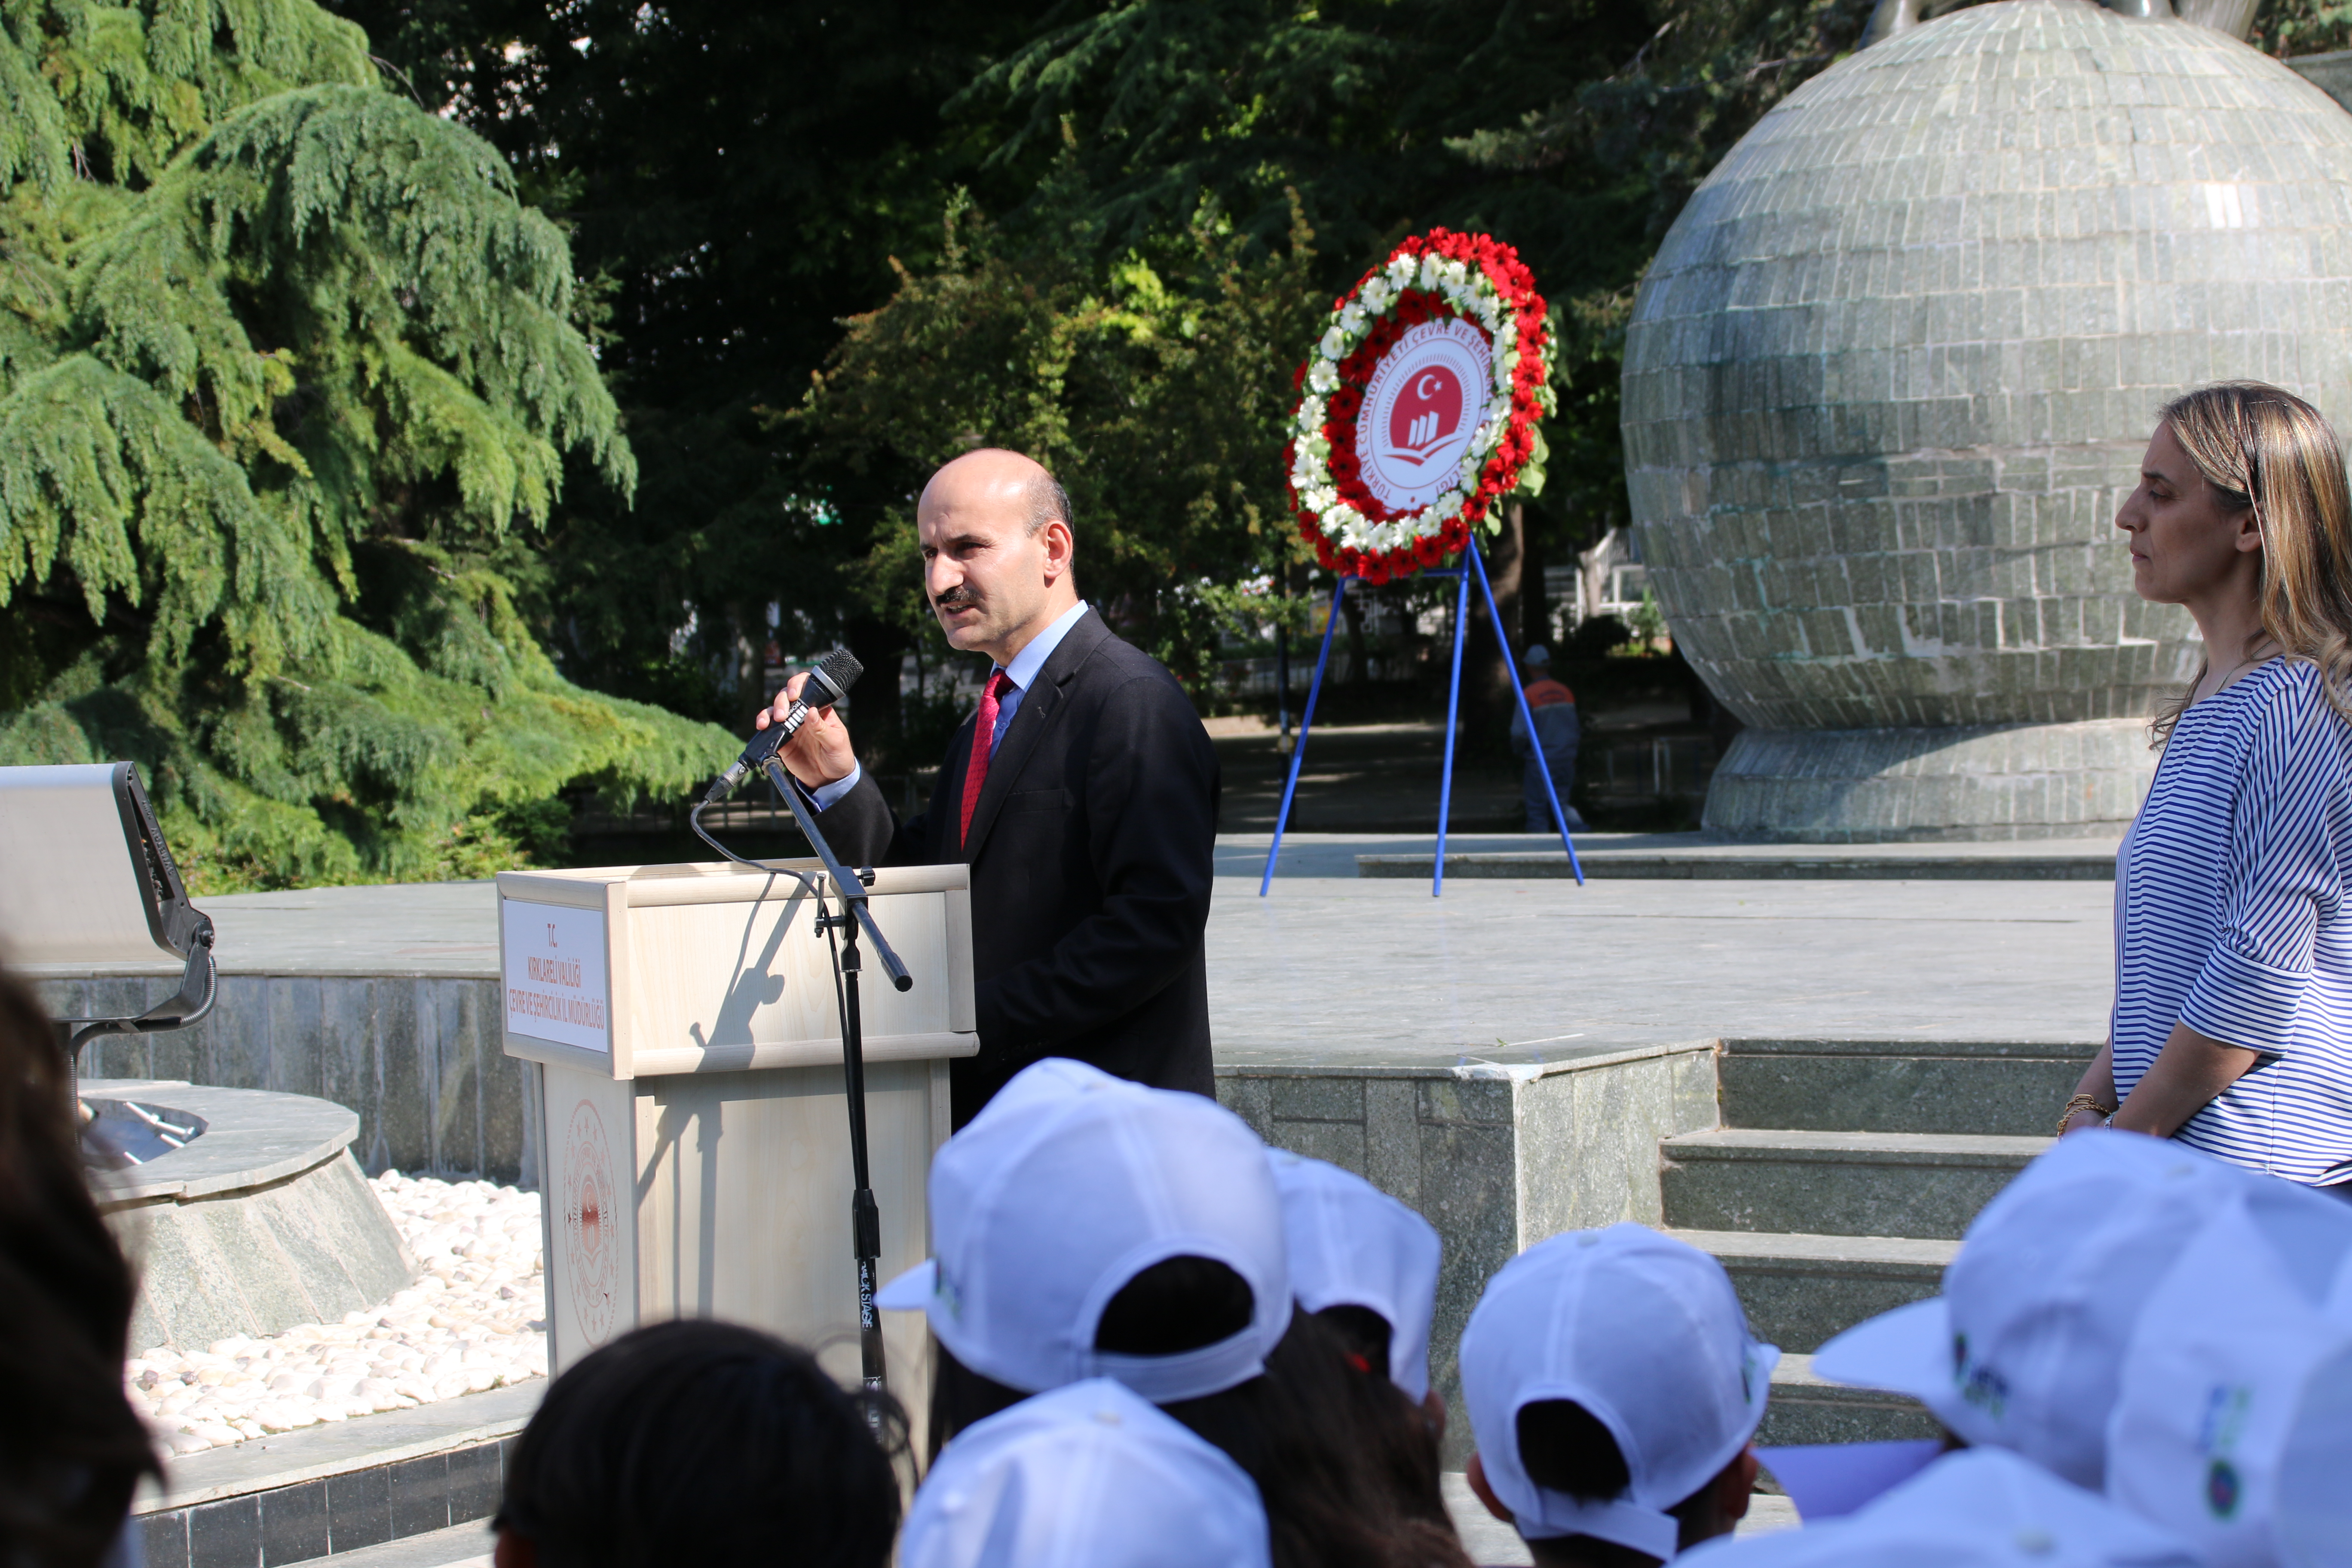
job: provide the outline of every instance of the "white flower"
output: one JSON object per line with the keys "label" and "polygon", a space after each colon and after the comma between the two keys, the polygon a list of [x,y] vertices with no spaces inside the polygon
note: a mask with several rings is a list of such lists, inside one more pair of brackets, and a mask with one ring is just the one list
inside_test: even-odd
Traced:
{"label": "white flower", "polygon": [[1387,265],[1385,277],[1391,289],[1402,289],[1412,286],[1418,270],[1415,258],[1411,256],[1393,256]]}
{"label": "white flower", "polygon": [[1348,342],[1339,326],[1336,324],[1327,330],[1318,346],[1318,352],[1325,360],[1335,361],[1343,357],[1348,346]]}
{"label": "white flower", "polygon": [[1434,288],[1442,268],[1442,259],[1433,253],[1424,253],[1421,258],[1418,273],[1418,283],[1420,288],[1425,290]]}
{"label": "white flower", "polygon": [[1391,291],[1384,278],[1376,276],[1366,282],[1360,293],[1360,301],[1364,310],[1372,315],[1384,314],[1391,301]]}
{"label": "white flower", "polygon": [[1308,372],[1307,384],[1314,392],[1326,395],[1337,389],[1339,384],[1335,366],[1330,360],[1318,357],[1312,364]]}
{"label": "white flower", "polygon": [[1349,338],[1360,335],[1365,325],[1365,314],[1356,302],[1350,302],[1339,312],[1338,325]]}

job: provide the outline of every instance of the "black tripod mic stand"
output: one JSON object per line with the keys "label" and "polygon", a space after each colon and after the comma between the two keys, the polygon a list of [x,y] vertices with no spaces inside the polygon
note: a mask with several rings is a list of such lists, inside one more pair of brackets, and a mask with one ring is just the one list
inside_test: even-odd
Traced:
{"label": "black tripod mic stand", "polygon": [[814,822],[815,804],[778,760],[771,755],[762,767],[782,796],[793,803],[798,823],[840,896],[845,912],[836,916],[818,913],[819,934],[841,936],[833,958],[841,992],[845,1077],[853,1172],[852,1217],[853,1248],[856,1269],[863,1382],[867,1390],[882,1392],[886,1378],[883,1339],[874,1298],[877,1289],[880,1244],[878,1206],[871,1189],[859,987],[862,966],[857,936],[862,926],[895,990],[903,993],[912,988],[912,978],[871,917],[866,874],[849,871],[839,862]]}

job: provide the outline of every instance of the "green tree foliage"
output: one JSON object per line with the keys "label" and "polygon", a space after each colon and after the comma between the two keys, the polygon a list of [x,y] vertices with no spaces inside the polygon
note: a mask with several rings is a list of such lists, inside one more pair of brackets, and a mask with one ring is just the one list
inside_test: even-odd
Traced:
{"label": "green tree foliage", "polygon": [[[593,325],[646,470],[631,510],[581,457],[551,524],[557,550],[518,602],[577,679],[732,719],[747,703],[768,602],[785,606],[787,651],[844,636],[876,665],[921,633],[904,531],[922,470],[970,436],[1028,446],[1076,474],[1094,582],[1181,668],[1201,668],[1209,625],[1197,611],[1281,554],[1279,476],[1243,428],[1284,397],[1297,354],[1218,304],[1224,277],[1325,302],[1403,235],[1437,225],[1496,233],[1519,248],[1554,304],[1560,355],[1547,488],[1493,552],[1502,587],[1626,520],[1617,400],[1622,329],[1643,268],[1693,187],[1761,113],[1857,45],[1874,0],[859,0],[745,8],[708,0],[331,0],[368,29],[423,102],[460,118],[500,148],[572,233],[600,312]],[[2277,53],[2345,46],[2344,0],[2269,0],[2259,42]],[[1249,340],[1238,362],[1280,368],[1247,398],[1184,363],[1173,318]],[[869,678],[858,722],[863,744],[896,694]],[[1127,439],[1111,366],[1140,422],[1148,410],[1156,444]],[[940,223],[961,188],[993,222]],[[1265,291],[1253,303],[1272,324],[1295,297]],[[1123,312],[1153,323],[1144,339],[1108,325]],[[1139,304],[1147,276],[1175,314]],[[1311,256],[1292,242],[1299,216],[1317,237]]]}
{"label": "green tree foliage", "polygon": [[[801,653],[845,638],[872,668],[895,668],[908,633],[862,612],[851,580],[895,496],[879,475],[813,459],[808,432],[776,416],[796,406],[853,315],[876,308],[895,288],[893,258],[919,272],[939,261],[942,205],[960,184],[993,207],[1009,206],[1034,184],[1042,158],[981,174],[996,133],[984,115],[943,119],[940,110],[997,50],[1018,44],[1047,7],[1035,0],[808,0],[754,6],[700,0],[642,6],[635,0],[330,0],[360,22],[426,104],[456,114],[502,150],[572,233],[583,276],[598,280],[604,363],[644,468],[632,505],[592,473],[579,474],[554,521],[549,574],[526,602],[567,673],[592,685],[740,724],[755,703],[770,603],[783,608],[782,649]],[[857,691],[860,742],[887,736],[896,686],[872,675]]]}
{"label": "green tree foliage", "polygon": [[0,6],[0,92],[11,97],[0,192],[0,762],[137,760],[199,888],[426,877],[514,860],[548,838],[555,792],[583,781],[617,792],[684,789],[727,740],[656,710],[582,691],[559,677],[515,606],[530,559],[516,535],[548,520],[572,458],[625,493],[635,467],[591,349],[574,326],[571,262],[562,234],[521,202],[494,148],[377,86],[360,30],[301,0],[49,0]]}
{"label": "green tree foliage", "polygon": [[888,304],[856,319],[794,421],[816,435],[819,454],[889,482],[860,587],[873,612],[915,628],[929,617],[919,595],[912,497],[929,470],[974,445],[1007,446],[1039,458],[1062,479],[1079,519],[1081,590],[1186,680],[1202,682],[1219,629],[1291,534],[1279,456],[1293,363],[1314,319],[1311,236],[1297,221],[1279,251],[1251,246],[1208,207],[1160,246],[1162,268],[1132,254],[1099,269],[1082,184],[1066,163],[1033,223],[1015,237],[951,205],[938,268],[905,275]]}

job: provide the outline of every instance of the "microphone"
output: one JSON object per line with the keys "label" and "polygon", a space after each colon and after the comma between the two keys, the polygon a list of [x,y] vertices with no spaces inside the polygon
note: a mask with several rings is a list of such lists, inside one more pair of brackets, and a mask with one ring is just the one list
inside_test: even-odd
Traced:
{"label": "microphone", "polygon": [[754,733],[737,762],[709,786],[704,804],[714,803],[733,790],[749,773],[761,768],[797,731],[814,709],[840,702],[862,672],[862,664],[845,648],[835,648],[809,671],[799,696],[782,721]]}

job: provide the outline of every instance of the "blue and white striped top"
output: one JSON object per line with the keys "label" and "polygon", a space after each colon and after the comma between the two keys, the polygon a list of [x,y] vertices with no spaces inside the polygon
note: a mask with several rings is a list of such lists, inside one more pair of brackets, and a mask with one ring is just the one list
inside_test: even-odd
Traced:
{"label": "blue and white striped top", "polygon": [[2153,1063],[2178,1020],[2208,1037],[2265,1054],[2257,1067],[2189,1120],[2175,1136],[2221,1159],[2305,1184],[2325,1185],[2352,1179],[2352,726],[2328,704],[2315,667],[2275,658],[2182,713],[2118,858],[2116,900],[2116,985],[2111,1024],[2116,1090],[2126,1096]]}

